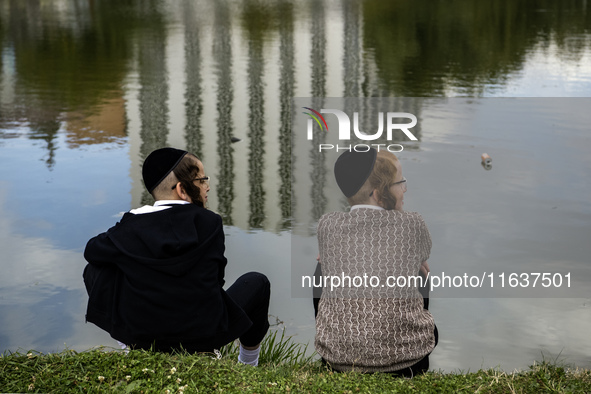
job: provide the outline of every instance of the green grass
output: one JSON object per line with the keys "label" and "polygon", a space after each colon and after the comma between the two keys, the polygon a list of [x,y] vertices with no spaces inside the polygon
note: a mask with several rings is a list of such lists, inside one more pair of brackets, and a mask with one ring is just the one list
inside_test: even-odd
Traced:
{"label": "green grass", "polygon": [[307,356],[305,347],[295,343],[281,331],[274,331],[265,340],[262,347],[259,367],[244,366],[236,362],[237,345],[231,345],[222,350],[223,357],[219,359],[214,355],[167,354],[143,351],[122,352],[104,348],[80,352],[67,350],[57,354],[21,353],[4,354],[0,359],[0,392],[57,392],[175,393],[195,393],[231,392],[256,393],[270,392],[316,393],[320,392],[339,393],[370,393],[395,392],[437,393],[441,392],[520,393],[558,392],[591,393],[591,371],[569,368],[544,362],[532,366],[528,371],[509,373],[494,369],[466,373],[445,373],[431,372],[411,379],[395,378],[385,374],[335,373],[329,371],[318,362]]}
{"label": "green grass", "polygon": [[[285,330],[273,330],[266,336],[261,344],[261,348],[259,356],[259,364],[268,366],[285,364],[286,365],[298,365],[312,363],[315,353],[308,356],[306,355],[308,346],[296,343],[292,341],[291,337],[285,336]],[[229,344],[220,350],[221,354],[223,358],[230,358],[237,359],[239,351],[239,340]]]}

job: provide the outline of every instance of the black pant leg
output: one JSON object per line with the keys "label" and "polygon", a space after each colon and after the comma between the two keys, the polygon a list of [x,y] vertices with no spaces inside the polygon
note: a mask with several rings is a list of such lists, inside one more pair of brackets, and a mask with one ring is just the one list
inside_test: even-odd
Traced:
{"label": "black pant leg", "polygon": [[[313,296],[314,315],[315,319],[318,313],[318,308],[319,302],[322,292],[322,287],[316,287],[312,286]],[[322,283],[321,279],[322,277],[322,271],[320,263],[317,263],[317,265],[314,274],[314,282],[312,283]]]}
{"label": "black pant leg", "polygon": [[270,283],[266,276],[260,273],[254,272],[250,272],[239,277],[236,281],[226,292],[244,311],[253,323],[250,329],[239,338],[242,344],[249,347],[258,345],[262,340],[266,334],[269,328],[268,315],[270,296]]}
{"label": "black pant leg", "polygon": [[429,279],[421,272],[419,273],[423,281],[424,286],[419,286],[419,291],[423,298],[424,304],[424,309],[428,310],[429,308],[429,303],[430,283],[430,279]]}

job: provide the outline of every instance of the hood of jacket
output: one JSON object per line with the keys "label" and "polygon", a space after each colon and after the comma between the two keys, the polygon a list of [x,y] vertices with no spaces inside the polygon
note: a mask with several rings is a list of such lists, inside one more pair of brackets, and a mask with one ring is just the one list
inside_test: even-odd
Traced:
{"label": "hood of jacket", "polygon": [[169,208],[161,211],[143,214],[126,213],[117,225],[107,231],[107,235],[117,249],[134,262],[158,271],[177,276],[183,275],[195,265],[223,230],[221,217],[213,212],[193,204],[173,205]]}

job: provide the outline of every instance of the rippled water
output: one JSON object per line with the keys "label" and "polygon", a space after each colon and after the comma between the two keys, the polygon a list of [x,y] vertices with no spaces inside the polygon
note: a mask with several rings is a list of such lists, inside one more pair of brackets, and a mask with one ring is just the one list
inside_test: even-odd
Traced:
{"label": "rippled water", "polygon": [[[115,345],[108,335],[84,321],[86,298],[81,275],[85,263],[81,253],[87,240],[117,222],[120,213],[151,201],[141,182],[141,162],[152,149],[169,145],[187,149],[201,157],[212,182],[209,207],[223,215],[227,233],[228,283],[247,270],[266,272],[273,284],[271,311],[301,343],[311,342],[315,333],[311,301],[290,294],[290,249],[294,227],[301,223],[311,229],[319,214],[342,206],[330,199],[330,171],[300,172],[310,157],[304,146],[292,143],[292,123],[301,112],[292,105],[293,97],[317,97],[309,104],[321,108],[327,97],[480,97],[472,101],[419,101],[420,142],[407,145],[400,157],[410,187],[405,197],[405,209],[420,211],[428,223],[434,243],[430,264],[433,270],[530,270],[537,265],[549,270],[569,269],[583,288],[590,278],[591,174],[588,98],[591,93],[591,14],[585,1],[500,1],[486,6],[468,1],[419,5],[410,1],[330,1],[295,3],[287,1],[55,1],[49,2],[0,0],[0,315],[0,350],[33,349],[52,352],[67,347],[82,350],[98,345]],[[442,338],[432,357],[432,368],[448,370],[498,366],[504,369],[525,368],[535,360],[556,358],[590,368],[591,295],[582,291],[565,294],[574,298],[438,297],[431,305]],[[493,156],[493,168],[488,172],[480,166],[480,153]],[[482,97],[555,97],[514,102]],[[306,250],[312,265],[316,250]],[[313,230],[305,236],[314,245]],[[323,186],[307,192],[309,184]],[[296,170],[290,171],[293,156]]]}

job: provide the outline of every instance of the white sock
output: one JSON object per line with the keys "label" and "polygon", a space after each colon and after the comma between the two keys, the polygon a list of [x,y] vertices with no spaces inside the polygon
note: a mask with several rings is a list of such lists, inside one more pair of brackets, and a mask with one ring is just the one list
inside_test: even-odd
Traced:
{"label": "white sock", "polygon": [[260,345],[257,349],[251,350],[249,350],[245,349],[241,344],[238,358],[238,362],[249,365],[256,366],[258,365],[259,354],[260,350]]}
{"label": "white sock", "polygon": [[121,349],[127,354],[130,351],[128,346],[125,344],[117,340],[116,340]]}

